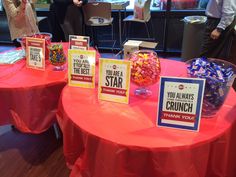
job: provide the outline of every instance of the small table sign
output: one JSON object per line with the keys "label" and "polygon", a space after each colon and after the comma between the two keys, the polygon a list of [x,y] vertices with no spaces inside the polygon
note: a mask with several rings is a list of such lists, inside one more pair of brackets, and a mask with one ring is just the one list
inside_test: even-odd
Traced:
{"label": "small table sign", "polygon": [[81,36],[73,35],[69,35],[69,48],[72,49],[87,50],[89,49],[89,45],[90,39],[88,36]]}
{"label": "small table sign", "polygon": [[159,126],[175,128],[194,131],[198,131],[200,123],[201,113],[203,98],[205,83],[205,79],[189,78],[185,78],[165,77],[161,77],[160,82],[159,101],[157,117],[157,125]]}
{"label": "small table sign", "polygon": [[45,39],[35,38],[26,37],[26,66],[29,68],[31,68],[39,70],[45,70]]}
{"label": "small table sign", "polygon": [[101,58],[99,61],[99,79],[98,94],[98,98],[102,100],[112,101],[121,103],[125,103],[127,104],[129,103],[129,99],[130,79],[130,72],[131,68],[130,61],[120,60],[111,59],[107,59]]}
{"label": "small table sign", "polygon": [[74,49],[69,49],[68,52],[68,67],[69,85],[71,86],[75,86],[87,88],[95,88],[95,65],[96,51],[89,51]]}

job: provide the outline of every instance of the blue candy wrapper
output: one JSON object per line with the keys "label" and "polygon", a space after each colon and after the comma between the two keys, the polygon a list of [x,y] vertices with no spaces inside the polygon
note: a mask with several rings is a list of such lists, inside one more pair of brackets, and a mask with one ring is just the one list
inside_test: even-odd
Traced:
{"label": "blue candy wrapper", "polygon": [[189,66],[187,67],[188,73],[190,77],[195,77],[202,78],[206,79],[203,104],[202,111],[202,116],[205,117],[210,117],[215,116],[217,112],[223,104],[230,88],[232,85],[234,78],[235,78],[236,68],[234,65],[226,61],[221,60],[217,59],[208,59],[204,57],[200,58],[198,58],[188,61]]}

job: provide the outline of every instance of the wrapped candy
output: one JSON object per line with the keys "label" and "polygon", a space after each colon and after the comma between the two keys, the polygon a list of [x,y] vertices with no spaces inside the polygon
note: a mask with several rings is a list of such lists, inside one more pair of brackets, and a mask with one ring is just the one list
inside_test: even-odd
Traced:
{"label": "wrapped candy", "polygon": [[[160,67],[160,61],[157,56],[157,55],[154,51],[148,50],[140,50],[133,53],[132,54],[130,58],[131,64],[131,81],[140,87],[146,87],[156,83],[159,81],[161,68]],[[146,94],[146,90],[144,91],[145,93],[143,94]]]}
{"label": "wrapped candy", "polygon": [[234,65],[228,62],[222,60],[216,59],[208,59],[203,57],[201,58],[197,58],[192,60],[188,62],[189,64],[188,69],[188,73],[191,77],[195,77],[202,78],[206,79],[205,86],[204,97],[202,109],[202,115],[206,117],[210,117],[215,115],[219,109],[223,104],[228,93],[230,87],[231,87],[235,77],[235,73],[236,69]]}
{"label": "wrapped candy", "polygon": [[154,84],[159,80],[160,72],[160,62],[155,52],[146,50],[144,51],[140,51],[134,52],[131,56],[130,60],[132,61],[131,68],[131,81],[138,85],[139,86],[148,86]]}
{"label": "wrapped candy", "polygon": [[66,61],[66,57],[65,57],[63,48],[62,44],[54,44],[50,46],[49,47],[49,59],[52,65],[56,66],[60,66],[64,65]]}

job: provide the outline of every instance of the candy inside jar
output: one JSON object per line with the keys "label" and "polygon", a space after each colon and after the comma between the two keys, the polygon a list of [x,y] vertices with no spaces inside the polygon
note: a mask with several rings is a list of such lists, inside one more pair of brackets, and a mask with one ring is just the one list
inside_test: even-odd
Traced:
{"label": "candy inside jar", "polygon": [[64,64],[66,63],[66,59],[63,48],[62,44],[51,44],[53,45],[49,46],[49,59],[51,63],[51,64],[55,66],[54,70],[64,70]]}
{"label": "candy inside jar", "polygon": [[158,82],[160,77],[161,68],[160,67],[160,61],[157,55],[154,51],[148,50],[140,50],[131,54],[130,60],[131,62],[131,81],[137,85],[138,87],[135,91],[135,95],[139,95],[146,96],[153,94],[152,93],[148,87]]}
{"label": "candy inside jar", "polygon": [[188,67],[188,73],[190,77],[194,77],[203,78],[206,80],[205,83],[204,97],[203,101],[202,110],[202,116],[205,117],[212,117],[216,115],[218,111],[224,103],[225,100],[231,87],[235,77],[236,70],[236,66],[226,61],[220,60],[221,59],[205,58],[197,58],[186,62],[189,66]]}

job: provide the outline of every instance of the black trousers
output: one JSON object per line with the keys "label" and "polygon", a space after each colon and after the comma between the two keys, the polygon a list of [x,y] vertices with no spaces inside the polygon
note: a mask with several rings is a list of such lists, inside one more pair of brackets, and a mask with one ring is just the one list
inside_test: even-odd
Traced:
{"label": "black trousers", "polygon": [[69,37],[67,36],[72,35],[83,35],[83,16],[81,8],[80,8],[76,6],[72,4],[74,3],[55,3],[55,2],[50,5],[50,14],[49,19],[50,21],[51,31],[53,35],[53,40],[51,40],[55,42],[64,41],[68,41]]}
{"label": "black trousers", "polygon": [[234,27],[236,23],[236,19],[223,31],[218,39],[214,40],[210,37],[211,33],[217,26],[220,21],[220,19],[214,18],[208,18],[206,24],[206,26],[203,38],[203,42],[200,55],[203,56],[210,58],[216,58],[223,59],[227,60],[229,57],[230,50],[233,38],[234,31]]}
{"label": "black trousers", "polygon": [[50,14],[49,17],[51,32],[53,36],[52,39],[53,42],[58,42],[63,41],[64,43],[65,39],[65,36],[63,31],[61,27],[62,22],[63,24],[65,13],[67,9],[68,4],[63,4],[53,3],[50,5],[49,14]]}
{"label": "black trousers", "polygon": [[65,36],[65,40],[68,41],[69,41],[69,35],[83,35],[83,16],[82,9],[72,4],[68,6],[67,9],[65,16],[64,21],[61,25],[63,31]]}

